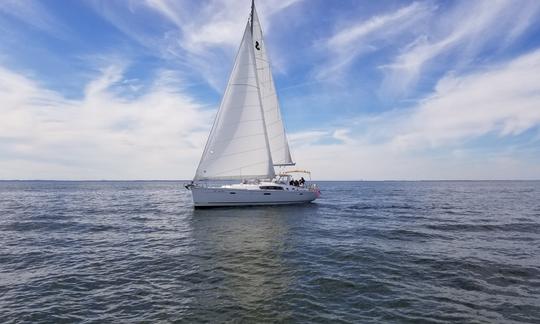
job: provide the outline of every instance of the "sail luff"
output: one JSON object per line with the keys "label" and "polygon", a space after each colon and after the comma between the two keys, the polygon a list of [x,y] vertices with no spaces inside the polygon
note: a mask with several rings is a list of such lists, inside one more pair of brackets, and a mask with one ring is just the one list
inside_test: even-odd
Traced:
{"label": "sail luff", "polygon": [[270,62],[263,37],[262,30],[255,6],[252,0],[251,18],[254,47],[256,50],[255,60],[257,65],[257,72],[264,113],[272,158],[275,166],[286,166],[295,164],[292,159],[284,125],[281,115],[279,101],[275,87],[271,69]]}

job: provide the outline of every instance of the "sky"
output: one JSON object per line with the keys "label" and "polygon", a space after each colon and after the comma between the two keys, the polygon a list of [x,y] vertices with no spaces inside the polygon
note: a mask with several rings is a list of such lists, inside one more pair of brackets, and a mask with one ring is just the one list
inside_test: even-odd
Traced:
{"label": "sky", "polygon": [[[339,180],[540,179],[540,0],[415,1],[309,0],[259,0],[257,4],[293,156],[298,168],[311,170],[314,179]],[[115,180],[192,179],[227,81],[249,12],[251,0],[92,0],[68,1],[0,0],[0,179]]]}

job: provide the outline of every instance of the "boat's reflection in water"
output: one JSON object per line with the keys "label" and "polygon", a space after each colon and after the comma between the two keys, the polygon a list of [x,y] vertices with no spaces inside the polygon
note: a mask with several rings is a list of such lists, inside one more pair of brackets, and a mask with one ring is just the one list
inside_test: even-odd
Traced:
{"label": "boat's reflection in water", "polygon": [[[200,256],[200,270],[203,280],[210,280],[211,291],[200,291],[197,297],[199,306],[209,311],[226,308],[237,308],[240,313],[252,320],[261,320],[268,316],[281,316],[286,314],[268,314],[268,310],[284,312],[280,297],[284,295],[294,279],[294,265],[286,263],[286,254],[293,250],[290,245],[295,243],[290,238],[289,232],[301,218],[306,217],[310,214],[309,210],[315,207],[312,204],[297,206],[226,208],[194,210],[192,221],[195,253]],[[224,315],[216,313],[218,321],[229,318],[218,318]]]}

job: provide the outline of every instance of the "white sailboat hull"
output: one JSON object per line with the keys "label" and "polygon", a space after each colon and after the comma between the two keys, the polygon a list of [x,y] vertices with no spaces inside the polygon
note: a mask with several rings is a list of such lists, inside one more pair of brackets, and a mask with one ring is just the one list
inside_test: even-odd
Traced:
{"label": "white sailboat hull", "polygon": [[275,205],[296,204],[307,203],[316,199],[319,195],[318,191],[314,191],[303,188],[288,191],[284,190],[240,189],[224,187],[193,187],[191,190],[195,207],[212,207],[235,206]]}

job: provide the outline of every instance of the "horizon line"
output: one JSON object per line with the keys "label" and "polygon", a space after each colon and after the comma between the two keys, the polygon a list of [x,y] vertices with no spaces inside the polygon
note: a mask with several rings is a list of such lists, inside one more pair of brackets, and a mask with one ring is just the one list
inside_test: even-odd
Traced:
{"label": "horizon line", "polygon": [[[540,181],[540,179],[365,179],[343,180],[330,180],[311,180],[311,182],[434,182],[438,181],[457,182],[465,182],[498,181]],[[187,182],[191,182],[191,179],[0,179],[0,182],[179,182],[183,181]],[[213,182],[224,181],[233,181],[231,180],[213,180]],[[206,182],[212,182],[211,180]]]}

